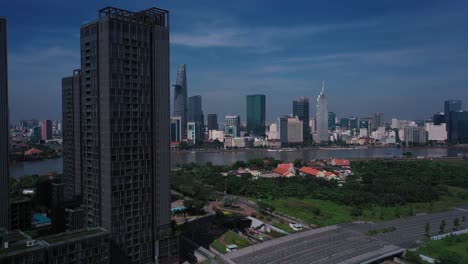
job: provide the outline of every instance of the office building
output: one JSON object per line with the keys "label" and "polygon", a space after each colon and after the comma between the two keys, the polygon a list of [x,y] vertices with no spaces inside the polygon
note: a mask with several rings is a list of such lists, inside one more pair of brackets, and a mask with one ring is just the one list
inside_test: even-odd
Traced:
{"label": "office building", "polygon": [[302,143],[303,141],[303,124],[301,120],[300,120],[296,117],[289,116],[279,117],[280,133],[280,140],[282,145],[295,144]]}
{"label": "office building", "polygon": [[427,133],[424,127],[410,126],[408,126],[404,128],[404,140],[407,146],[417,144],[426,144],[427,142]]}
{"label": "office building", "polygon": [[204,126],[204,115],[202,109],[202,99],[200,95],[196,95],[196,96],[189,97],[188,104],[188,122],[195,122],[199,123],[203,128]]}
{"label": "office building", "polygon": [[222,130],[208,130],[209,140],[217,140],[221,142],[225,141],[224,140],[224,131]]}
{"label": "office building", "polygon": [[[462,101],[460,100],[446,100],[444,103],[444,107],[445,123],[448,124],[450,123],[450,113],[453,112],[457,112],[462,110]],[[449,127],[447,125],[447,132]]]}
{"label": "office building", "polygon": [[9,148],[9,118],[8,95],[8,85],[7,62],[7,32],[6,19],[0,17],[0,228],[9,228],[10,217],[9,210],[10,206],[9,199],[9,158],[8,154]]}
{"label": "office building", "polygon": [[356,117],[350,117],[349,120],[349,129],[352,130],[358,130],[359,128],[359,119]]}
{"label": "office building", "polygon": [[359,121],[359,129],[363,128],[368,129],[369,127],[369,121],[366,119],[362,119],[362,117]]}
{"label": "office building", "polygon": [[442,125],[440,124],[445,123],[445,117],[444,113],[436,113],[435,115],[434,113],[433,119],[433,121],[432,119],[434,125]]}
{"label": "office building", "polygon": [[34,126],[36,127],[31,128],[30,133],[30,142],[33,143],[40,143],[41,139],[41,128],[38,126]]}
{"label": "office building", "polygon": [[448,126],[448,141],[453,144],[468,144],[468,111],[457,111],[459,112],[452,111],[450,114]]}
{"label": "office building", "polygon": [[52,121],[50,120],[44,120],[40,122],[41,136],[41,140],[45,141],[51,139],[52,139]]}
{"label": "office building", "polygon": [[11,230],[18,230],[26,231],[31,229],[32,217],[32,203],[30,198],[25,197],[25,198],[12,199],[10,206],[11,220]]}
{"label": "office building", "polygon": [[111,7],[107,7],[99,11],[99,19],[81,26],[81,120],[82,180],[83,205],[86,211],[88,227],[100,226],[110,231],[112,243],[112,262],[129,263],[150,263],[159,262],[166,257],[166,252],[160,250],[159,241],[170,225],[170,90],[169,45],[169,11],[153,8],[137,12],[133,12]]}
{"label": "office building", "polygon": [[198,122],[188,122],[187,125],[187,140],[190,145],[195,145],[201,142],[203,138],[202,137],[202,127],[200,123]]}
{"label": "office building", "polygon": [[274,140],[279,139],[279,134],[278,125],[275,123],[274,123],[269,126],[268,139],[270,140]]}
{"label": "office building", "polygon": [[309,98],[310,97],[301,97],[293,101],[293,116],[297,116],[303,123],[303,136],[305,141],[307,141],[311,139],[310,119]]}
{"label": "office building", "polygon": [[182,140],[182,118],[180,117],[171,117],[170,122],[170,141],[173,142],[181,142]]}
{"label": "office building", "polygon": [[252,135],[260,136],[264,136],[265,134],[266,107],[266,99],[265,95],[259,94],[255,95],[247,95],[247,134]]}
{"label": "office building", "polygon": [[67,231],[74,231],[82,229],[86,227],[86,221],[85,223],[86,217],[86,213],[84,208],[82,207],[73,207],[71,208],[65,208],[65,226]]}
{"label": "office building", "polygon": [[333,112],[328,112],[328,129],[331,131],[335,130],[336,124],[336,114]]}
{"label": "office building", "polygon": [[339,124],[342,131],[350,130],[349,129],[349,119],[347,118],[340,118]]}
{"label": "office building", "polygon": [[315,140],[318,142],[328,142],[329,140],[328,120],[327,99],[325,95],[324,89],[324,85],[323,83],[322,89],[318,97],[317,98],[317,112],[316,123],[317,131],[316,133],[317,135]]}
{"label": "office building", "polygon": [[88,229],[83,229],[72,232],[67,232],[33,239],[24,233],[18,230],[9,232],[4,230],[0,230],[0,239],[3,243],[0,247],[0,263],[83,263],[97,263],[101,264],[120,263],[123,262],[111,262],[110,255],[110,247],[109,232],[101,228],[92,228]]}
{"label": "office building", "polygon": [[385,124],[384,117],[383,113],[379,112],[374,114],[373,124],[373,128],[374,130],[379,128],[380,127],[384,127]]}
{"label": "office building", "polygon": [[215,114],[208,114],[207,119],[207,129],[210,130],[218,130],[219,128],[217,119],[217,115]]}
{"label": "office building", "polygon": [[225,136],[239,137],[241,128],[240,116],[236,115],[225,116],[225,121],[224,128],[225,126],[224,132],[225,130]]}
{"label": "office building", "polygon": [[188,111],[188,94],[186,70],[186,65],[184,64],[179,65],[176,79],[176,83],[174,86],[174,97],[173,112],[173,116],[181,116],[182,132],[182,138],[185,138],[186,134],[186,126],[188,121],[187,117]]}
{"label": "office building", "polygon": [[309,125],[311,133],[311,137],[312,135],[312,134],[316,133],[316,119],[314,118],[310,118]]}
{"label": "office building", "polygon": [[431,141],[442,142],[447,140],[447,136],[446,125],[445,123],[440,123],[442,124],[437,125],[433,123],[425,123],[425,128],[427,133],[428,139],[428,141]]}
{"label": "office building", "polygon": [[81,79],[80,70],[75,70],[72,76],[68,77],[62,79],[62,102],[63,140],[63,171],[64,197],[66,201],[70,201],[74,199],[79,200],[81,195],[81,170],[80,141],[80,95]]}

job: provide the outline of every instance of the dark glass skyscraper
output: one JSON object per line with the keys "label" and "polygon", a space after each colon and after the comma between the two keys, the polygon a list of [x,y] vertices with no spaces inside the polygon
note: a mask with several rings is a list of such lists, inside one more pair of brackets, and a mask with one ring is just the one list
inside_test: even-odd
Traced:
{"label": "dark glass skyscraper", "polygon": [[0,17],[0,228],[10,228],[10,218],[9,209],[10,205],[9,200],[9,159],[8,155],[9,147],[9,119],[8,96],[7,52],[7,34],[6,19]]}
{"label": "dark glass skyscraper", "polygon": [[445,117],[444,113],[436,113],[435,115],[434,113],[433,119],[433,121],[432,119],[434,125],[442,125],[440,124],[445,123]]}
{"label": "dark glass skyscraper", "polygon": [[311,135],[309,123],[310,123],[310,118],[309,97],[301,97],[293,101],[293,116],[298,116],[299,120],[303,121],[303,136],[304,140],[309,140],[311,139]]}
{"label": "dark glass skyscraper", "polygon": [[88,226],[101,226],[110,231],[112,244],[111,251],[112,263],[159,263],[158,259],[163,257],[160,240],[170,224],[170,93],[169,42],[169,11],[153,8],[137,12],[133,12],[111,7],[100,10],[98,19],[81,27],[81,132],[81,157],[83,185],[83,204],[86,210]]}
{"label": "dark glass skyscraper", "polygon": [[202,98],[199,94],[195,96],[189,97],[188,112],[188,122],[196,122],[200,124],[202,126],[204,126],[204,116],[202,108]]}
{"label": "dark glass skyscraper", "polygon": [[468,111],[451,111],[450,114],[449,123],[447,124],[448,128],[448,140],[450,143],[457,144],[468,144]]}
{"label": "dark glass skyscraper", "polygon": [[207,119],[207,124],[208,130],[218,130],[218,126],[217,115],[215,114],[208,114]]}
{"label": "dark glass skyscraper", "polygon": [[187,123],[188,105],[187,85],[186,68],[186,64],[181,64],[178,69],[176,83],[174,86],[174,99],[173,112],[173,116],[180,116],[182,124],[182,135],[186,134]]}
{"label": "dark glass skyscraper", "polygon": [[266,99],[265,95],[259,94],[255,95],[247,95],[247,133],[253,135],[261,136],[265,135],[266,108]]}
{"label": "dark glass skyscraper", "polygon": [[[448,100],[444,102],[444,107],[445,123],[448,124],[450,123],[450,112],[457,111],[461,111],[462,109],[462,101],[460,100]],[[446,126],[447,132],[448,130],[448,126]]]}
{"label": "dark glass skyscraper", "polygon": [[378,112],[380,113],[376,113],[374,114],[373,125],[373,129],[378,129],[380,127],[384,127],[384,117],[383,113]]}
{"label": "dark glass skyscraper", "polygon": [[334,130],[336,126],[336,114],[333,112],[328,112],[328,129],[330,130]]}
{"label": "dark glass skyscraper", "polygon": [[75,70],[72,76],[63,78],[62,81],[62,99],[63,145],[63,173],[64,195],[65,200],[70,201],[80,197],[81,195],[81,166],[80,143],[80,95],[81,79],[80,70]]}

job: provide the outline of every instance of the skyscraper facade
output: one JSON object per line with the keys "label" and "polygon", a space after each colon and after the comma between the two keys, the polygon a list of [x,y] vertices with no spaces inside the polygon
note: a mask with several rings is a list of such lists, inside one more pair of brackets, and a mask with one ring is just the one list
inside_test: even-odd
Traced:
{"label": "skyscraper facade", "polygon": [[328,112],[328,129],[331,130],[335,130],[336,124],[336,114],[333,112]]}
{"label": "skyscraper facade", "polygon": [[448,141],[453,144],[468,144],[468,111],[451,111],[448,126]]}
{"label": "skyscraper facade", "polygon": [[378,129],[380,127],[384,127],[384,117],[383,113],[379,112],[380,113],[375,113],[374,116],[373,123],[373,127],[374,129]]}
{"label": "skyscraper facade", "polygon": [[261,136],[265,135],[265,131],[266,109],[266,99],[265,95],[259,94],[255,95],[247,95],[247,133],[254,135]]}
{"label": "skyscraper facade", "polygon": [[182,131],[184,136],[186,132],[188,108],[187,82],[186,69],[186,65],[184,64],[179,65],[176,79],[176,83],[174,86],[174,97],[173,112],[173,116],[180,116],[182,123]]}
{"label": "skyscraper facade", "polygon": [[189,97],[188,106],[188,122],[196,122],[200,124],[203,128],[204,122],[204,115],[202,109],[202,98],[199,94],[195,96]]}
{"label": "skyscraper facade", "polygon": [[44,120],[40,122],[41,132],[41,140],[45,141],[51,139],[52,139],[52,121],[50,120]]}
{"label": "skyscraper facade", "polygon": [[157,263],[162,257],[160,240],[170,223],[170,182],[169,178],[170,154],[170,131],[169,15],[168,11],[156,8],[152,8],[138,12],[133,12],[111,7],[100,10],[98,19],[81,27],[81,70],[82,80],[80,96],[81,106],[81,148],[83,187],[83,204],[86,210],[88,226],[101,226],[110,231],[112,243],[112,262],[127,263]]}
{"label": "skyscraper facade", "polygon": [[9,209],[10,205],[9,200],[9,159],[8,155],[9,145],[9,118],[8,95],[7,53],[7,34],[6,19],[0,17],[0,228],[10,228],[10,218]]}
{"label": "skyscraper facade", "polygon": [[181,117],[171,117],[170,124],[170,134],[171,142],[181,142],[182,138],[181,127]]}
{"label": "skyscraper facade", "polygon": [[295,144],[302,143],[303,141],[303,124],[301,120],[300,120],[296,117],[289,116],[279,117],[280,135],[280,140],[282,145],[285,146],[289,144]]}
{"label": "skyscraper facade", "polygon": [[339,123],[341,130],[345,130],[344,131],[349,129],[349,125],[350,121],[349,118],[340,118],[340,122]]}
{"label": "skyscraper facade", "polygon": [[[450,123],[450,112],[461,111],[462,109],[462,101],[460,100],[448,100],[444,102],[444,107],[445,123],[448,124]],[[449,127],[450,126],[447,126],[447,132]]]}
{"label": "skyscraper facade", "polygon": [[208,114],[207,119],[207,126],[208,130],[218,130],[219,127],[218,126],[217,115],[215,114]]}
{"label": "skyscraper facade", "polygon": [[240,116],[238,115],[233,115],[229,116],[226,116],[225,119],[224,130],[225,128],[225,136],[229,136],[236,137],[240,136],[240,127],[241,125],[240,120]]}
{"label": "skyscraper facade", "polygon": [[445,117],[444,113],[436,113],[435,115],[434,113],[433,120],[433,124],[436,125],[442,125],[440,124],[445,123]]}
{"label": "skyscraper facade", "polygon": [[317,98],[317,109],[316,126],[317,132],[316,141],[319,142],[328,142],[329,140],[328,123],[328,116],[327,99],[325,95],[324,88],[324,84],[320,93],[318,97]]}
{"label": "skyscraper facade", "polygon": [[297,116],[303,123],[303,134],[304,140],[310,140],[311,138],[311,132],[309,124],[310,122],[310,118],[309,97],[301,97],[293,101],[293,116]]}
{"label": "skyscraper facade", "polygon": [[62,99],[63,145],[63,173],[64,195],[65,200],[69,201],[77,199],[81,196],[81,171],[80,138],[80,95],[81,79],[80,70],[75,70],[72,76],[68,77],[62,79]]}

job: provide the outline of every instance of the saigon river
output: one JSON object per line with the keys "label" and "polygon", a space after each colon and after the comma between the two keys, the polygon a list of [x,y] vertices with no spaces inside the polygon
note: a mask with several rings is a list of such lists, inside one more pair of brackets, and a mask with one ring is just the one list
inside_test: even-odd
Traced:
{"label": "saigon river", "polygon": [[[300,149],[289,151],[268,151],[265,149],[254,149],[230,151],[229,150],[197,151],[179,151],[171,152],[171,167],[174,168],[179,164],[193,163],[203,164],[210,162],[217,165],[231,164],[239,160],[245,161],[256,158],[272,157],[276,159],[287,161],[293,161],[297,159],[311,160],[312,159],[325,159],[331,157],[350,159],[363,159],[386,158],[401,157],[403,152],[410,152],[415,156],[434,158],[449,157],[457,157],[458,153],[467,153],[467,149],[440,147],[418,147],[414,148],[380,147],[371,147],[359,149],[330,149],[314,148]],[[26,175],[37,174],[41,175],[51,173],[62,173],[63,167],[62,158],[37,161],[17,162],[10,165],[10,176],[17,178]]]}

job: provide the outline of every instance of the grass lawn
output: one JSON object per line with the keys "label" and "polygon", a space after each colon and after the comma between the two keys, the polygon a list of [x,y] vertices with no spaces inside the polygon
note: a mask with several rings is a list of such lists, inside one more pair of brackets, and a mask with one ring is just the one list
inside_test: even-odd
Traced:
{"label": "grass lawn", "polygon": [[[440,200],[432,203],[412,203],[401,206],[391,207],[376,206],[364,209],[361,216],[351,216],[352,207],[338,204],[332,201],[313,199],[304,199],[290,198],[270,200],[263,200],[263,202],[270,204],[279,212],[300,219],[306,223],[323,226],[359,220],[374,221],[379,221],[411,216],[421,213],[427,213],[444,211],[460,205],[468,205],[468,200],[461,198],[459,194],[467,193],[468,190],[454,187],[449,187],[450,195],[441,196]],[[277,227],[287,232],[291,232],[292,229],[286,224],[273,224]]]}
{"label": "grass lawn", "polygon": [[454,236],[450,236],[441,240],[436,240],[438,241],[433,240],[429,242],[426,246],[420,249],[420,253],[436,259],[439,259],[440,256],[447,252],[458,255],[459,263],[468,263],[468,234],[464,234],[462,235]]}
{"label": "grass lawn", "polygon": [[225,245],[233,244],[237,245],[239,249],[242,248],[246,247],[250,245],[249,241],[235,233],[229,230],[225,233],[224,234],[224,240],[225,246],[222,242],[221,244],[220,238],[216,239],[211,245],[212,247],[216,249],[222,253],[227,253]]}
{"label": "grass lawn", "polygon": [[289,233],[293,233],[297,232],[293,230],[288,224],[284,223],[276,223],[272,224],[272,225],[280,229]]}

